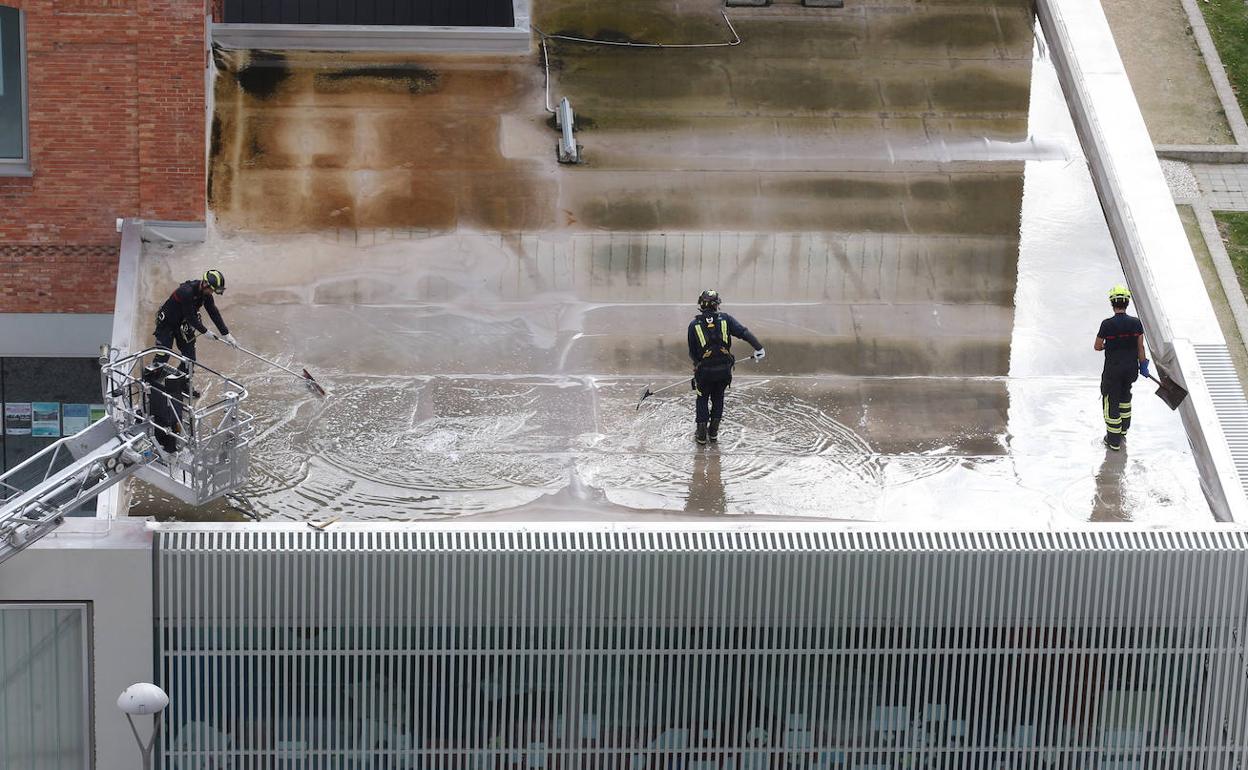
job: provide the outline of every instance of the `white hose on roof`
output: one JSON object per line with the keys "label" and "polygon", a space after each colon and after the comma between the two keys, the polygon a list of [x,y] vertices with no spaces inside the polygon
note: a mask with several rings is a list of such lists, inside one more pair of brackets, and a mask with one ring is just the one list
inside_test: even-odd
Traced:
{"label": "white hose on roof", "polygon": [[644,48],[707,48],[736,46],[742,42],[725,11],[721,10],[721,14],[733,35],[733,40],[728,42],[706,43],[669,44],[657,43],[640,43],[620,41],[612,41],[561,35],[548,35],[536,27],[532,27],[544,39],[555,39],[586,44]]}
{"label": "white hose on roof", "polygon": [[728,42],[674,44],[652,43],[641,43],[603,40],[562,35],[548,35],[534,25],[533,29],[541,36],[545,78],[545,109],[552,114],[556,112],[550,102],[549,60],[546,42],[548,38],[584,44],[655,49],[681,49],[727,47],[739,45],[742,41],[726,13],[721,8],[721,14],[733,36],[733,40]]}

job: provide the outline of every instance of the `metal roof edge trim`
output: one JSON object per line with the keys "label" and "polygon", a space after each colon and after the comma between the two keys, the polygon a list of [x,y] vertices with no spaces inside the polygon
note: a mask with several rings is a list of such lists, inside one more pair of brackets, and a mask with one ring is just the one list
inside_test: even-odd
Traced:
{"label": "metal roof edge trim", "polygon": [[446,27],[278,24],[215,23],[211,25],[212,44],[231,49],[317,50],[326,51],[382,51],[418,53],[475,54],[513,55],[531,53],[532,38],[525,19],[525,26],[499,27]]}
{"label": "metal roof edge trim", "polygon": [[209,43],[237,49],[258,48],[279,48],[292,49],[504,54],[527,53],[531,50],[531,0],[512,0],[513,24],[509,27],[338,25],[326,25],[209,23]]}
{"label": "metal roof edge trim", "polygon": [[353,529],[323,532],[304,528],[283,530],[237,529],[155,530],[161,553],[385,553],[408,552],[447,553],[515,553],[538,552],[577,553],[726,553],[1056,553],[1227,552],[1248,551],[1248,530],[1113,530],[992,532],[988,531],[907,531],[696,530],[623,529],[537,530],[533,528],[404,530]]}

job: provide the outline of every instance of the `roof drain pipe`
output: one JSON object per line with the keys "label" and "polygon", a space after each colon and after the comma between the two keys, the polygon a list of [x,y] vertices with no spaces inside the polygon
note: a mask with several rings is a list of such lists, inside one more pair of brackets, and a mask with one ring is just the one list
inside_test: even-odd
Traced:
{"label": "roof drain pipe", "polygon": [[546,40],[544,35],[542,41],[542,46],[545,74],[545,107],[547,111],[555,116],[557,125],[561,131],[561,137],[556,149],[558,162],[562,164],[579,164],[581,160],[580,153],[581,147],[576,144],[574,133],[574,122],[573,111],[569,100],[565,97],[561,99],[557,109],[551,107],[550,102],[549,63]]}
{"label": "roof drain pipe", "polygon": [[581,162],[579,148],[573,135],[574,127],[573,111],[568,99],[565,97],[560,100],[556,116],[556,121],[561,130],[561,137],[558,147],[558,162],[565,164],[576,164]]}

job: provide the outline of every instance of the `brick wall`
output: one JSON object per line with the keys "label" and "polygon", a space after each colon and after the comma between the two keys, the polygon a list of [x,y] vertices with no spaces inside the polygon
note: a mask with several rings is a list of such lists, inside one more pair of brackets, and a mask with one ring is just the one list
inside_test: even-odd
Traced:
{"label": "brick wall", "polygon": [[0,177],[0,312],[111,312],[119,237],[114,228],[117,217],[202,221],[205,216],[204,56],[206,0],[0,0],[25,12],[32,178]]}

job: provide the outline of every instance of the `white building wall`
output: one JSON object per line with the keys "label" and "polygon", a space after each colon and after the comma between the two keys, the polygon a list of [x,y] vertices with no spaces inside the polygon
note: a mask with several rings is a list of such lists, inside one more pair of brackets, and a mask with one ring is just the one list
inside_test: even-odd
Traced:
{"label": "white building wall", "polygon": [[61,529],[0,565],[0,602],[91,602],[93,620],[91,650],[94,747],[94,767],[98,770],[138,767],[139,753],[124,716],[116,707],[117,696],[131,683],[153,680],[152,581],[151,536],[143,522],[68,519]]}

